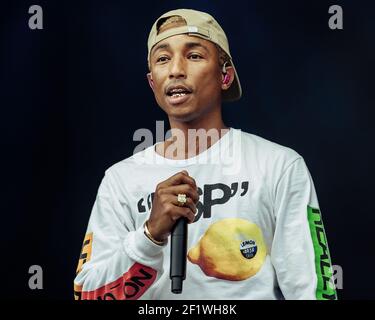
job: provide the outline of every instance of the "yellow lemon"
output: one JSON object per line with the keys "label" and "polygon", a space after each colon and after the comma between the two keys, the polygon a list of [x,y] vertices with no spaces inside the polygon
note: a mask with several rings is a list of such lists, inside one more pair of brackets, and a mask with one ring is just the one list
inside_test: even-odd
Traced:
{"label": "yellow lemon", "polygon": [[200,266],[203,272],[208,276],[215,277],[221,279],[236,281],[244,280],[255,275],[259,271],[263,264],[267,254],[267,250],[261,229],[255,224],[244,219],[236,218],[226,218],[218,221],[212,224],[194,247],[189,250],[188,255],[189,261]]}

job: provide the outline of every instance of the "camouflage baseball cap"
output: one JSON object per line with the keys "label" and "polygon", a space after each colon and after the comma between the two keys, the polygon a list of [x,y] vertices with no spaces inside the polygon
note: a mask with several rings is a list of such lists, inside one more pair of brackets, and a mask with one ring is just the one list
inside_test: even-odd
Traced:
{"label": "camouflage baseball cap", "polygon": [[[159,42],[169,37],[180,34],[187,34],[191,36],[199,37],[212,42],[219,46],[228,56],[230,59],[230,65],[233,67],[235,76],[234,80],[230,88],[224,91],[222,95],[223,101],[234,101],[239,99],[242,94],[241,84],[230,53],[228,40],[224,31],[215,19],[210,15],[206,13],[190,9],[179,9],[167,12],[158,18],[153,25],[148,38],[148,61],[150,61],[150,54],[153,47]],[[186,21],[186,25],[171,28],[159,33],[159,29],[163,22],[171,16],[179,16]]]}

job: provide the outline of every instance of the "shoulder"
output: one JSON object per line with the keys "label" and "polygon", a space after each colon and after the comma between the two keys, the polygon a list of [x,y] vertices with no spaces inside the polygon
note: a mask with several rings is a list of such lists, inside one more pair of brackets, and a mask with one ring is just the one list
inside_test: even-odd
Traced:
{"label": "shoulder", "polygon": [[238,136],[241,141],[242,152],[249,157],[257,159],[259,163],[267,164],[273,166],[278,164],[285,168],[297,160],[302,158],[302,156],[292,148],[288,147],[247,132],[238,130],[241,132]]}

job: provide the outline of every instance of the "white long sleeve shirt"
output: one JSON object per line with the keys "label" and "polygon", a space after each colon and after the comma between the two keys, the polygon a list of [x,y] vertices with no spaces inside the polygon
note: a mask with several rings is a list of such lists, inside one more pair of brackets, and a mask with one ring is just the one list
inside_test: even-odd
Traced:
{"label": "white long sleeve shirt", "polygon": [[[98,191],[97,197],[92,210],[74,282],[76,299],[294,299],[336,299],[336,292],[331,283],[332,271],[329,252],[314,185],[303,158],[291,149],[234,128],[230,130],[208,149],[194,157],[183,160],[167,159],[156,153],[154,145],[143,150],[107,169]],[[181,294],[172,294],[169,276],[170,243],[164,246],[157,246],[145,236],[143,225],[150,215],[153,197],[157,184],[184,169],[196,180],[200,194],[195,222],[188,226],[188,256],[186,276]]]}

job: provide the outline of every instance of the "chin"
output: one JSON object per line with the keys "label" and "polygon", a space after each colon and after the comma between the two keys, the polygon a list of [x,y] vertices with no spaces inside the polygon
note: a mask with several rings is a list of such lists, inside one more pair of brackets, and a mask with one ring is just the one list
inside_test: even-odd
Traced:
{"label": "chin", "polygon": [[186,122],[191,121],[197,118],[197,113],[191,110],[179,110],[173,112],[173,111],[168,114],[168,117],[178,121],[181,121]]}

